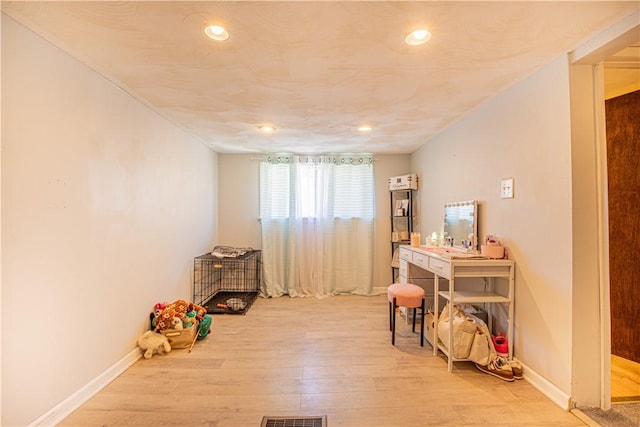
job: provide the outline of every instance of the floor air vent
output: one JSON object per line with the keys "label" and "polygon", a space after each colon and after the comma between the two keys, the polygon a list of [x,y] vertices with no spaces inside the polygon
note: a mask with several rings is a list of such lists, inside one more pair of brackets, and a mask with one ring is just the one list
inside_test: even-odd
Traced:
{"label": "floor air vent", "polygon": [[293,417],[285,417],[269,416],[271,417],[264,416],[260,427],[327,427],[326,416],[315,416]]}

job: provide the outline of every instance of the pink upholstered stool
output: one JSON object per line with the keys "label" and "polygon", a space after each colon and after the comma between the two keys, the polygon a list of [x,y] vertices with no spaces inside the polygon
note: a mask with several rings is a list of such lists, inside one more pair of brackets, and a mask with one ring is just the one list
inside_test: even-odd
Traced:
{"label": "pink upholstered stool", "polygon": [[420,345],[424,346],[424,311],[425,307],[424,296],[424,289],[419,286],[411,284],[393,284],[388,287],[387,293],[389,304],[389,313],[390,329],[392,332],[392,345],[395,345],[395,339],[396,307],[400,307],[413,308],[413,318],[412,331],[415,332],[416,314],[416,308],[421,307],[421,313]]}

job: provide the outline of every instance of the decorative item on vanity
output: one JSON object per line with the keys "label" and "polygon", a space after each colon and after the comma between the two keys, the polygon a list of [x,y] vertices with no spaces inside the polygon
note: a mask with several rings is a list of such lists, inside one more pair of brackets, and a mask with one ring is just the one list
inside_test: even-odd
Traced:
{"label": "decorative item on vanity", "polygon": [[435,231],[430,234],[432,235],[427,237],[427,246],[438,247],[444,246],[443,245],[445,240],[443,232],[436,233]]}
{"label": "decorative item on vanity", "polygon": [[481,246],[481,255],[485,256],[492,259],[501,259],[505,258],[505,249],[496,238],[492,235],[488,235],[485,239],[485,244]]}

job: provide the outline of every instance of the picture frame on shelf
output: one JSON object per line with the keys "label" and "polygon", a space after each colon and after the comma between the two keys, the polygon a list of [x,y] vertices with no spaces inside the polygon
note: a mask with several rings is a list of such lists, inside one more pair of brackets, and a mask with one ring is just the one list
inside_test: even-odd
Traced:
{"label": "picture frame on shelf", "polygon": [[398,199],[400,200],[396,200],[396,216],[404,216],[408,215],[409,207],[409,200],[407,199]]}

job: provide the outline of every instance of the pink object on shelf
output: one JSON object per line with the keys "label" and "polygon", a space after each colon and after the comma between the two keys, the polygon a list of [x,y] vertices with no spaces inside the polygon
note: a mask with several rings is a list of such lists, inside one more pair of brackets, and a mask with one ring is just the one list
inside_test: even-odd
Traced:
{"label": "pink object on shelf", "polygon": [[481,255],[494,259],[500,259],[504,258],[504,246],[498,245],[481,245]]}

